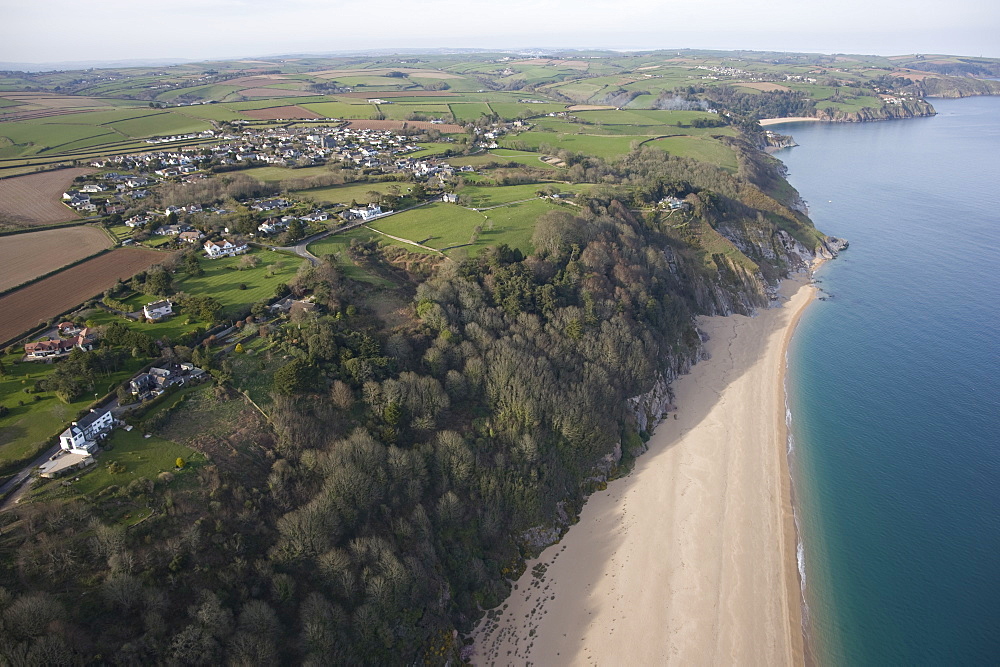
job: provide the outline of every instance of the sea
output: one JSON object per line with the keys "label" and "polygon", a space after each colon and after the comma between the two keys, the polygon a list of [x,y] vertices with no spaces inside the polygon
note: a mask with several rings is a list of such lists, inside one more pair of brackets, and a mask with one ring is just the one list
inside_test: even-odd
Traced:
{"label": "sea", "polygon": [[937,116],[861,124],[796,123],[773,128],[793,136],[799,146],[775,153],[789,169],[789,180],[808,203],[814,224],[825,233],[850,240],[850,248],[816,272],[822,297],[808,308],[789,347],[787,393],[792,467],[803,565],[805,624],[811,660],[820,665],[1000,665],[1000,97],[981,97],[956,100],[932,100]]}

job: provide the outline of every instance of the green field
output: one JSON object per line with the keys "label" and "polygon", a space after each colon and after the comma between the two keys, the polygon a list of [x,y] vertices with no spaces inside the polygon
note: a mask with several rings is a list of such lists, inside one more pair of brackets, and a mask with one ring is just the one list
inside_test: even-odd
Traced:
{"label": "green field", "polygon": [[462,147],[455,143],[444,142],[419,144],[422,149],[406,154],[406,157],[416,159],[434,155],[440,155],[447,151],[460,151]]}
{"label": "green field", "polygon": [[[0,469],[13,463],[32,458],[44,449],[48,439],[62,430],[96,399],[92,392],[80,399],[68,404],[64,403],[51,392],[28,394],[24,392],[24,388],[31,388],[35,382],[49,375],[55,370],[57,362],[51,364],[42,362],[20,362],[21,354],[13,355],[0,355],[6,374],[0,378],[0,405],[6,406],[10,411],[6,417],[0,417]],[[142,360],[130,358],[124,362],[122,370],[107,377],[98,377],[96,384],[96,393],[103,395],[136,372],[144,364]]]}
{"label": "green field", "polygon": [[[92,498],[113,486],[124,488],[137,479],[143,479],[161,483],[160,474],[166,472],[171,474],[170,485],[175,488],[186,486],[196,479],[198,469],[209,459],[201,452],[167,439],[150,434],[150,438],[140,427],[127,431],[123,428],[116,428],[103,446],[103,450],[96,456],[96,463],[72,476],[70,486],[63,485],[64,480],[42,481],[36,483],[31,495],[38,499],[69,499],[75,497]],[[183,388],[166,398],[149,412],[146,417],[169,408],[184,398],[204,394],[206,388],[202,385]],[[147,516],[149,510],[122,503],[120,522],[128,526]],[[175,468],[178,457],[186,463],[180,471]],[[115,473],[110,467],[115,464]]]}
{"label": "green field", "polygon": [[658,148],[678,157],[685,157],[719,166],[733,173],[737,170],[738,165],[736,156],[732,149],[717,140],[705,137],[678,136],[652,140],[643,145]]}
{"label": "green field", "polygon": [[636,135],[616,136],[605,136],[538,131],[533,130],[504,139],[500,145],[509,148],[522,144],[532,150],[538,151],[542,145],[546,145],[556,149],[562,149],[599,157],[612,159],[628,154],[634,146],[643,141],[649,137]]}
{"label": "green field", "polygon": [[449,107],[453,116],[459,121],[470,121],[479,119],[482,115],[492,115],[492,110],[488,104],[478,103],[449,103]]}
{"label": "green field", "polygon": [[377,111],[374,105],[368,103],[363,100],[357,100],[361,103],[355,104],[338,101],[303,104],[301,106],[328,118],[351,119],[370,119]]}
{"label": "green field", "polygon": [[552,112],[565,111],[566,105],[557,103],[543,103],[539,104],[525,103],[490,102],[490,106],[501,118],[508,119],[514,119],[542,115]]}
{"label": "green field", "polygon": [[[232,317],[239,311],[256,302],[273,298],[277,286],[292,279],[304,259],[283,254],[261,250],[254,250],[247,254],[258,257],[261,262],[257,268],[238,270],[240,260],[247,255],[212,260],[201,258],[201,265],[205,272],[203,276],[195,277],[187,276],[180,270],[174,277],[173,287],[175,291],[200,296],[210,296],[219,300],[224,306],[223,313],[224,317]],[[182,308],[175,304],[173,316],[159,322],[150,323],[127,320],[103,310],[95,310],[88,320],[97,325],[105,325],[115,321],[124,322],[131,328],[144,332],[156,340],[165,339],[176,340],[199,327],[206,329],[212,325],[184,314]],[[143,305],[161,298],[137,293],[124,300],[138,311]],[[246,284],[246,289],[239,289],[240,284]]]}
{"label": "green field", "polygon": [[[415,241],[457,257],[477,255],[484,248],[504,243],[528,253],[532,252],[531,239],[536,219],[543,213],[562,206],[546,200],[534,200],[478,213],[453,204],[438,203],[378,220],[370,226],[388,234]],[[481,227],[476,242],[471,241],[477,226]]]}
{"label": "green field", "polygon": [[467,185],[459,190],[457,194],[470,199],[469,206],[476,208],[485,208],[538,197],[538,192],[552,187],[558,192],[578,192],[588,187],[574,184],[556,183],[536,183],[530,184],[503,186],[487,186]]}
{"label": "green field", "polygon": [[274,166],[266,166],[243,170],[239,172],[262,182],[282,182],[330,173],[330,170],[325,166],[308,167],[292,169],[291,168]]}
{"label": "green field", "polygon": [[203,120],[173,113],[164,113],[112,123],[107,126],[121,133],[135,138],[195,133],[212,129],[211,123]]}
{"label": "green field", "polygon": [[[332,255],[336,258],[339,268],[347,278],[377,286],[392,287],[392,283],[354,264],[350,259],[347,252],[352,240],[356,239],[363,242],[376,238],[380,240],[387,241],[384,237],[362,227],[345,232],[333,234],[313,243],[308,246],[309,251],[318,257]],[[412,246],[404,246],[414,251]]]}
{"label": "green field", "polygon": [[404,194],[410,189],[411,185],[404,182],[385,181],[383,182],[368,182],[306,190],[295,192],[298,196],[320,202],[332,203],[348,205],[354,200],[361,204],[370,204],[373,200],[369,193],[375,191],[383,194],[398,188],[400,194]]}

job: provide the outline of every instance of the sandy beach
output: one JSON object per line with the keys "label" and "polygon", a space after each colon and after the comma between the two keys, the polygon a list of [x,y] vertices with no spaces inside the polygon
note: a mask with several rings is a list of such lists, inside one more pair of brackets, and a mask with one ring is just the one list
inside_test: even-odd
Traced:
{"label": "sandy beach", "polygon": [[759,120],[759,124],[762,126],[796,122],[819,122],[819,119],[812,117],[784,117],[782,118],[772,118]]}
{"label": "sandy beach", "polygon": [[528,566],[506,603],[476,630],[476,665],[536,664],[653,665],[795,665],[804,663],[799,586],[795,555],[796,542],[787,460],[783,379],[786,347],[799,317],[816,292],[805,275],[783,284],[784,303],[750,318],[741,316],[701,318],[699,325],[711,338],[706,346],[712,357],[675,382],[677,412],[659,425],[632,473],[590,497],[576,526]]}

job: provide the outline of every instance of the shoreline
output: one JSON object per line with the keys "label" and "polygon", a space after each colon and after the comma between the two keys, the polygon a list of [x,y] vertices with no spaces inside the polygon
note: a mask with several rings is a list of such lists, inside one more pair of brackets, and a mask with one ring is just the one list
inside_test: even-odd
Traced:
{"label": "shoreline", "polygon": [[758,121],[761,126],[765,126],[799,122],[823,122],[819,119],[814,117],[784,117],[780,118],[773,118],[761,119]]}
{"label": "shoreline", "polygon": [[785,378],[788,346],[802,314],[816,294],[809,272],[782,281],[783,303],[752,318],[741,316],[699,318],[699,327],[711,335],[706,346],[712,356],[674,382],[678,411],[659,423],[644,454],[629,475],[592,494],[581,512],[579,523],[528,565],[505,603],[488,614],[475,631],[475,664],[654,663],[756,663],[802,665],[806,659],[801,587],[786,416]]}

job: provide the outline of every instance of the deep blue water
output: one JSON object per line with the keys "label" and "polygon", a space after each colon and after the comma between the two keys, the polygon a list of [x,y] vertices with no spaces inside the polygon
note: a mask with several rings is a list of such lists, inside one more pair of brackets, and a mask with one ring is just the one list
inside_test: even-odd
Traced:
{"label": "deep blue water", "polygon": [[808,627],[815,656],[822,665],[927,665],[1000,664],[1000,97],[934,101],[937,117],[864,124],[796,124],[776,128],[795,137],[800,146],[777,153],[789,168],[789,180],[810,204],[813,221],[824,232],[849,239],[852,247],[816,274],[832,298],[814,303],[805,314],[790,349],[788,387],[795,442],[793,465],[805,553]]}

